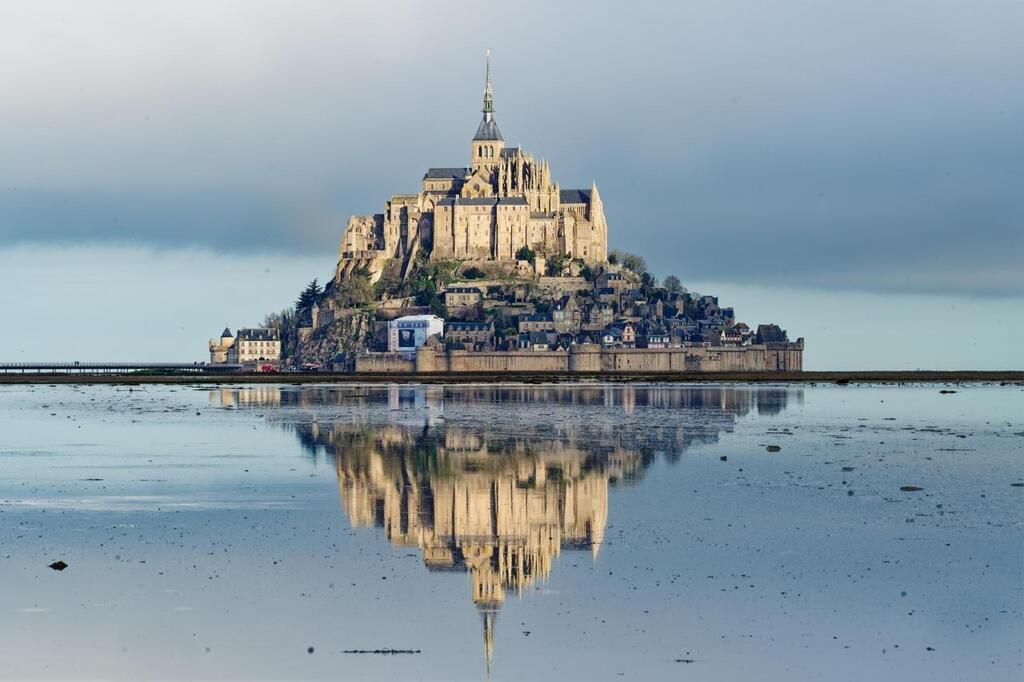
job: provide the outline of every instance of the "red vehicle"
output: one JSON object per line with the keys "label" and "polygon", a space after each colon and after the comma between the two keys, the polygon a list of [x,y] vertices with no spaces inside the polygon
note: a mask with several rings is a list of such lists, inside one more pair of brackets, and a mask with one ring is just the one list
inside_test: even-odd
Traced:
{"label": "red vehicle", "polygon": [[272,364],[263,364],[258,366],[258,372],[269,372],[273,373],[279,371],[277,366]]}

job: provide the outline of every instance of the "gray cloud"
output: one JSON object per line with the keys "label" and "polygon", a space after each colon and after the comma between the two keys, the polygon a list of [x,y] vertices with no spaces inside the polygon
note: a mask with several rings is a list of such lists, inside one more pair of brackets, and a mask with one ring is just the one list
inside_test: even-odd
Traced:
{"label": "gray cloud", "polygon": [[1024,179],[1024,49],[1018,40],[1024,5],[1011,0],[976,3],[916,0],[902,3],[710,2],[678,3],[521,3],[513,13],[496,6],[435,3],[218,3],[214,6],[93,2],[18,6],[0,24],[0,119],[0,243],[108,241],[207,246],[226,251],[333,253],[347,214],[377,211],[389,193],[414,190],[425,166],[462,164],[478,116],[483,46],[493,47],[498,118],[507,139],[548,158],[562,186],[600,185],[611,224],[613,245],[643,253],[658,274],[677,272],[685,278],[891,291],[956,291],[988,295],[1024,293],[1024,202],[1018,189]]}

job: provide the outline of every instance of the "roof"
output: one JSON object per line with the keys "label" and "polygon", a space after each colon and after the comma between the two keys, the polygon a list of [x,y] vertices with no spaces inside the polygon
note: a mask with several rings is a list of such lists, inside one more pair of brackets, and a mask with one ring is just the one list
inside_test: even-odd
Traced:
{"label": "roof", "polygon": [[503,138],[493,117],[489,118],[485,117],[480,124],[473,139],[475,141],[503,141]]}
{"label": "roof", "polygon": [[482,293],[480,289],[476,287],[454,286],[456,287],[449,287],[445,289],[444,293],[470,294],[480,294]]}
{"label": "roof", "polygon": [[440,318],[431,314],[421,314],[417,315],[411,315],[403,316],[390,321],[392,322],[402,322],[425,321],[444,321]]}
{"label": "roof", "polygon": [[221,338],[229,337],[233,336],[229,328],[225,326],[225,328],[221,335]]}
{"label": "roof", "polygon": [[567,190],[560,190],[560,202],[570,204],[589,204],[591,192],[589,189],[569,189]]}
{"label": "roof", "polygon": [[237,338],[240,340],[259,341],[275,341],[279,340],[279,331],[276,329],[260,328],[249,328],[245,329],[239,329]]}
{"label": "roof", "polygon": [[448,331],[490,331],[492,327],[492,323],[486,322],[469,321],[467,322],[448,322]]}
{"label": "roof", "polygon": [[428,168],[424,176],[424,179],[446,179],[455,178],[460,179],[465,177],[469,173],[469,169],[465,168]]}
{"label": "roof", "polygon": [[513,156],[517,154],[520,150],[515,147],[504,147],[499,154],[502,156]]}
{"label": "roof", "polygon": [[496,205],[499,199],[495,197],[473,197],[469,198],[459,197],[455,201],[456,205],[473,205],[477,206],[486,205]]}
{"label": "roof", "polygon": [[499,202],[502,205],[528,205],[528,200],[524,197],[502,197]]}
{"label": "roof", "polygon": [[781,329],[778,325],[772,324],[758,324],[756,335],[756,340],[758,344],[769,343],[778,343],[787,342],[788,338],[785,331]]}
{"label": "roof", "polygon": [[535,322],[548,321],[552,321],[552,318],[550,314],[537,313],[533,314],[523,315],[519,317],[520,321]]}

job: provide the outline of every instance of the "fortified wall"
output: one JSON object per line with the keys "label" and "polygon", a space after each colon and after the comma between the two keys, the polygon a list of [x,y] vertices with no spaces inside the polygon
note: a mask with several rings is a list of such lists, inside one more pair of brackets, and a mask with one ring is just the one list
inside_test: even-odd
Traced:
{"label": "fortified wall", "polygon": [[592,344],[575,345],[568,350],[470,352],[461,350],[441,351],[429,346],[420,347],[414,356],[392,353],[374,353],[357,356],[354,371],[361,373],[579,373],[647,373],[802,371],[803,343],[793,343],[756,345],[740,347],[699,347],[652,349],[603,348]]}

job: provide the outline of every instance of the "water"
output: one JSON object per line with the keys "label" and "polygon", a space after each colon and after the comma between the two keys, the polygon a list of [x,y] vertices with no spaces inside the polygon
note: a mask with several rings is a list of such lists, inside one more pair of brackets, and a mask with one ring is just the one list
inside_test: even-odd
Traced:
{"label": "water", "polygon": [[[704,680],[1019,679],[1024,665],[1024,486],[1024,392],[1020,387],[960,386],[945,394],[937,387],[714,387],[593,385],[536,386],[3,386],[0,394],[0,678],[465,679],[699,679]],[[59,559],[69,566],[59,573],[46,566]]]}

